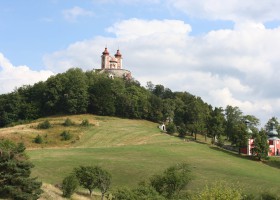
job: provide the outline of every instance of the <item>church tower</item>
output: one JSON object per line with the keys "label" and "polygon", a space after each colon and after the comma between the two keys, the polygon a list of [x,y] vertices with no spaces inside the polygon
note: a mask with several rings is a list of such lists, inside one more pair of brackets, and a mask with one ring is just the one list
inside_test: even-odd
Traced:
{"label": "church tower", "polygon": [[107,48],[107,46],[102,54],[101,59],[101,69],[105,69],[109,67],[109,63],[110,59],[109,53]]}
{"label": "church tower", "polygon": [[116,61],[117,59],[117,69],[122,69],[122,56],[119,50],[120,49],[118,49],[115,55]]}

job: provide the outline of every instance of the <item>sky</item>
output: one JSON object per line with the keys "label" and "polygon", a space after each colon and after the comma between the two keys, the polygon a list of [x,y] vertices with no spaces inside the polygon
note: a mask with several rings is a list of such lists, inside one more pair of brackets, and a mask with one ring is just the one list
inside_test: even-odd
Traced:
{"label": "sky", "polygon": [[173,91],[186,91],[201,98],[206,102],[215,107],[238,106],[244,114],[253,115],[260,119],[263,126],[272,116],[280,118],[280,94],[279,90],[280,80],[280,1],[275,0],[164,0],[27,0],[0,0],[0,94],[11,92],[17,87],[38,82],[58,73],[64,72],[69,68],[78,67],[84,70],[99,69],[101,64],[101,55],[106,45],[112,56],[119,49],[123,56],[123,67],[131,71],[134,78],[144,86],[149,80],[155,84],[161,84]]}

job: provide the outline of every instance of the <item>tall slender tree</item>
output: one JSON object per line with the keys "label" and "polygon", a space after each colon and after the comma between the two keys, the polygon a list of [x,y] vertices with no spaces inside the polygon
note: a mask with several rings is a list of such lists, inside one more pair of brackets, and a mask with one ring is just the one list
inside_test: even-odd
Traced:
{"label": "tall slender tree", "polygon": [[33,200],[38,199],[42,191],[40,188],[41,186],[41,182],[36,181],[36,178],[30,178],[31,170],[34,166],[32,163],[27,160],[27,156],[24,154],[25,146],[20,142],[17,146],[12,142],[8,140],[2,140],[0,143],[0,198],[12,199],[19,200]]}

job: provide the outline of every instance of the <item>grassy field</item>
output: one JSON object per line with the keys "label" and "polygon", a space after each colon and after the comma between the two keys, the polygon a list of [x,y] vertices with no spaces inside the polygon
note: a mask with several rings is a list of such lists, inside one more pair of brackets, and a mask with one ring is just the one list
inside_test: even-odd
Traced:
{"label": "grassy field", "polygon": [[[133,120],[87,115],[78,115],[76,116],[70,116],[71,120],[75,121],[77,125],[69,127],[75,136],[71,141],[65,142],[56,138],[59,133],[66,127],[61,126],[66,117],[58,117],[48,118],[52,124],[56,124],[54,127],[46,131],[48,135],[48,142],[41,145],[33,144],[31,138],[34,136],[32,131],[39,131],[33,128],[40,120],[28,125],[21,125],[25,133],[20,132],[19,128],[15,127],[18,137],[13,137],[15,141],[25,140],[30,148],[27,152],[35,166],[33,170],[33,176],[38,176],[39,179],[46,183],[57,184],[76,167],[83,165],[99,165],[110,172],[113,178],[113,187],[118,186],[134,187],[139,181],[146,180],[153,174],[159,173],[172,164],[183,162],[189,163],[193,173],[194,178],[187,190],[196,191],[216,180],[222,180],[240,187],[247,193],[257,193],[268,191],[276,193],[278,191],[280,183],[280,170],[277,164],[279,160],[277,158],[271,166],[264,163],[252,160],[244,156],[239,156],[210,145],[192,141],[186,141],[160,132],[155,123],[142,120]],[[12,128],[0,129],[0,137],[6,137],[13,132]],[[86,128],[82,128],[78,125],[85,118],[95,125]],[[27,134],[29,139],[22,139],[24,134]],[[38,134],[46,134],[44,131]]]}

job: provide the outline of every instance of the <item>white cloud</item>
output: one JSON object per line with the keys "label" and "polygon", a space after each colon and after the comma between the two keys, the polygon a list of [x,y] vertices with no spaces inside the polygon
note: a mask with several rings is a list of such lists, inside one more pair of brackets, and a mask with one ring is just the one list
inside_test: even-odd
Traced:
{"label": "white cloud", "polygon": [[198,18],[203,18],[213,20],[229,20],[237,22],[240,22],[244,20],[249,20],[259,22],[265,22],[275,20],[280,20],[279,10],[280,8],[280,1],[274,0],[254,1],[256,0],[228,0],[226,1],[220,0],[168,0],[169,4],[173,6],[177,9],[180,10],[190,16]]}
{"label": "white cloud", "polygon": [[67,49],[46,55],[44,59],[47,68],[59,73],[71,67],[76,66],[86,69],[99,68],[101,54],[106,44],[113,55],[119,46],[124,58],[124,66],[131,71],[135,78],[145,85],[145,81],[151,81],[157,84],[162,84],[173,90],[186,91],[201,97],[207,102],[215,106],[225,106],[229,104],[240,107],[246,114],[253,114],[265,121],[273,115],[280,116],[280,95],[275,91],[280,82],[280,70],[278,66],[280,59],[278,52],[280,45],[280,29],[266,29],[261,23],[247,22],[246,28],[236,28],[232,30],[221,30],[213,31],[201,36],[190,36],[191,27],[182,21],[174,20],[148,20],[130,19],[115,24],[106,30],[115,34],[115,38],[96,37],[92,39],[71,44]]}
{"label": "white cloud", "polygon": [[78,17],[85,16],[93,16],[93,12],[89,11],[77,6],[74,7],[70,9],[64,10],[63,9],[62,13],[64,17],[67,21],[74,22],[76,21]]}
{"label": "white cloud", "polygon": [[46,80],[49,76],[53,75],[54,74],[50,71],[44,71],[46,70],[38,71],[34,71],[29,68],[30,67],[24,66],[13,66],[11,62],[6,58],[4,56],[1,52],[0,55],[0,94],[7,93],[12,91],[17,87],[21,87],[19,86],[33,84],[40,81]]}

